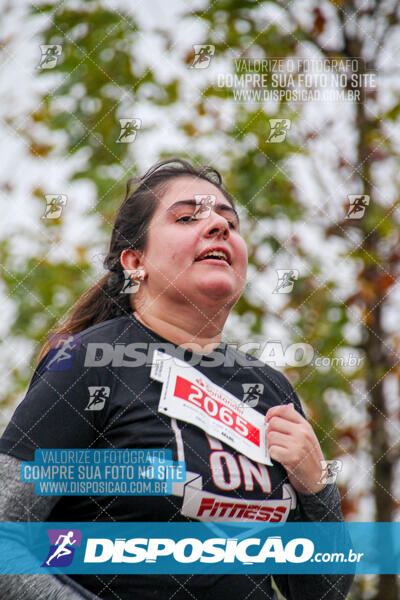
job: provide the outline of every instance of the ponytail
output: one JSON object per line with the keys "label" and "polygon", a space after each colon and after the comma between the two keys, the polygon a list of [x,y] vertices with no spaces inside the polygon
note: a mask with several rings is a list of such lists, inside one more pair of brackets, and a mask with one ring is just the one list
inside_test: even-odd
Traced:
{"label": "ponytail", "polygon": [[[120,294],[121,286],[119,277],[115,278],[115,274],[110,271],[97,282],[85,291],[73,307],[71,314],[65,323],[58,326],[52,333],[50,337],[77,333],[95,324],[103,322],[118,316],[131,314],[132,310],[129,300],[129,294]],[[51,346],[50,341],[47,341],[42,348],[38,357],[39,362],[47,353]]]}

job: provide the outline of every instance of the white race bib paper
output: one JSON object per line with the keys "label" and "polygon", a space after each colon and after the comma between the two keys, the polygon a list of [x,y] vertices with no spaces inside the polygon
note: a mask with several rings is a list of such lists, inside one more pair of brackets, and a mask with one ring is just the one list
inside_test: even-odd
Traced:
{"label": "white race bib paper", "polygon": [[272,465],[269,455],[266,440],[266,429],[265,416],[247,405],[223,388],[217,385],[190,364],[168,354],[155,350],[153,356],[153,361],[150,377],[162,383],[162,390],[159,403],[158,412],[179,420],[187,422],[198,427],[210,435],[225,443],[250,459],[263,464]]}

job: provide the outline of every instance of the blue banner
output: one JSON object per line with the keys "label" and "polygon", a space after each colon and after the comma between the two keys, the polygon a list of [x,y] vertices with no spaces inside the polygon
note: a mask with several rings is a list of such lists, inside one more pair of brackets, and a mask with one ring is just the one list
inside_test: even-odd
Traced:
{"label": "blue banner", "polygon": [[39,449],[35,452],[35,460],[31,462],[22,462],[20,470],[21,481],[34,483],[36,495],[61,496],[104,495],[170,495],[172,491],[172,483],[186,481],[186,462],[172,461],[172,451],[167,449]]}
{"label": "blue banner", "polygon": [[287,523],[283,524],[167,523],[152,522],[142,523],[123,522],[117,523],[60,523],[47,522],[43,523],[0,523],[0,574],[38,573],[147,574],[205,574],[218,573],[265,574],[284,573],[289,574],[400,573],[400,523]]}

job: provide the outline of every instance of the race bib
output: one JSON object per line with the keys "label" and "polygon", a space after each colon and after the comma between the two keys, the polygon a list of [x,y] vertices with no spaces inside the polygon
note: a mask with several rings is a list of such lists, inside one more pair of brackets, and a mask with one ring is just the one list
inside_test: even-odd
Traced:
{"label": "race bib", "polygon": [[210,435],[225,443],[250,459],[263,464],[272,465],[269,455],[266,440],[266,429],[265,416],[247,405],[223,388],[217,385],[188,363],[155,349],[153,356],[153,362],[150,377],[162,383],[162,390],[159,403],[158,412],[179,420],[195,425]]}

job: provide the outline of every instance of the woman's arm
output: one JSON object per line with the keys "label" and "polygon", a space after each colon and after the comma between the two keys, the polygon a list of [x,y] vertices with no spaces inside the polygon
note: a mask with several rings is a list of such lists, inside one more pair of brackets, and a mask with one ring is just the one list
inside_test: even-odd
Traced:
{"label": "woman's arm", "polygon": [[[301,522],[343,522],[339,491],[336,484],[327,484],[321,488],[321,460],[323,456],[319,443],[311,426],[306,419],[298,396],[286,378],[282,375],[282,390],[285,400],[294,403],[274,407],[268,411],[266,419],[268,423],[268,442],[272,458],[281,462],[287,471],[289,480],[297,492],[298,503],[293,520]],[[351,575],[333,575],[317,574],[315,575],[274,575],[273,577],[279,589],[287,600],[345,600],[355,576]],[[349,542],[348,537],[337,541],[338,547]]]}
{"label": "woman's arm", "polygon": [[[274,575],[273,577],[279,589],[287,600],[344,600],[347,596],[354,578],[354,575],[339,575],[321,574],[317,575]],[[294,519],[296,521],[339,522],[343,521],[340,505],[340,496],[336,484],[328,484],[317,493],[308,495],[297,493],[298,499],[298,505]]]}
{"label": "woman's arm", "polygon": [[[34,484],[20,482],[20,459],[0,453],[0,479],[1,483],[0,502],[0,522],[30,521],[44,521],[50,513],[57,499],[50,496],[39,496],[34,493]],[[0,598],[9,598],[15,600],[99,600],[97,596],[93,595],[67,576],[56,576],[44,574],[30,575],[0,575]]]}

